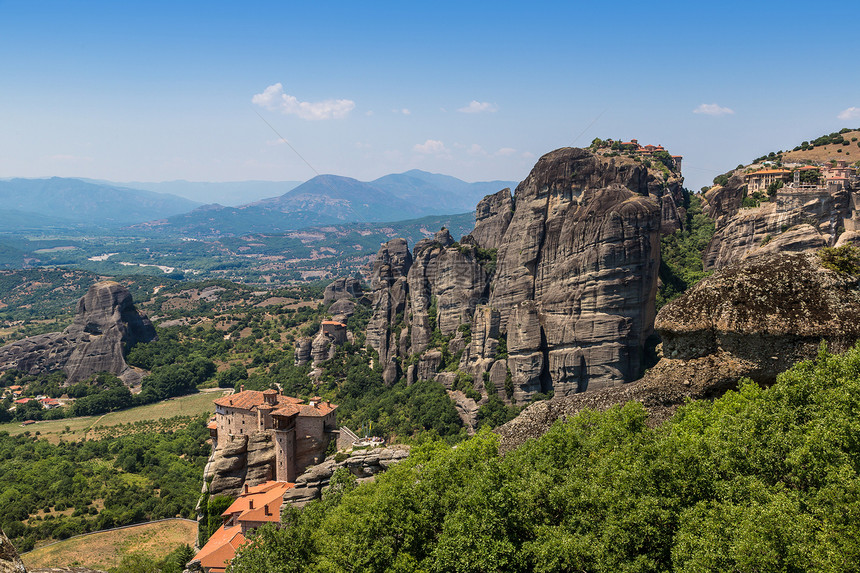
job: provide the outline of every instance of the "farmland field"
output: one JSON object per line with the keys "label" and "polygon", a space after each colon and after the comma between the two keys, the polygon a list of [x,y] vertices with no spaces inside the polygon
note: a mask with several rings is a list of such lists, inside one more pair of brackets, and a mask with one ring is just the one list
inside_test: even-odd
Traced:
{"label": "farmland field", "polygon": [[28,426],[23,426],[18,422],[0,424],[0,432],[7,432],[11,435],[18,435],[28,431],[32,434],[39,433],[41,437],[55,443],[61,439],[77,441],[85,438],[91,439],[98,436],[103,429],[124,424],[184,416],[194,416],[207,412],[214,412],[213,400],[232,391],[217,389],[213,391],[206,391],[120,411],[108,413],[101,416],[92,416],[45,421],[41,421]]}
{"label": "farmland field", "polygon": [[21,556],[28,569],[48,567],[63,567],[78,566],[104,570],[117,566],[124,555],[139,553],[155,559],[161,559],[180,545],[187,544],[193,547],[196,539],[198,525],[194,521],[182,519],[173,519],[163,521],[143,524],[115,530],[97,532],[75,537],[38,548]]}

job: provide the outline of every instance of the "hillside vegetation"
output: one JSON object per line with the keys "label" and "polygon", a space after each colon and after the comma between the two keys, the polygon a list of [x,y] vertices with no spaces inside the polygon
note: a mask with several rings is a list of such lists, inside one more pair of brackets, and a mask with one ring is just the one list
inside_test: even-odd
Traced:
{"label": "hillside vegetation", "polygon": [[94,440],[49,442],[27,434],[12,436],[0,432],[0,526],[22,552],[30,550],[41,540],[64,539],[78,534],[167,517],[195,517],[194,507],[199,496],[203,467],[210,453],[206,416],[137,423],[114,436]]}
{"label": "hillside vegetation", "polygon": [[230,569],[233,573],[276,573],[298,571],[596,571],[853,571],[860,562],[860,425],[860,346],[839,357],[822,350],[816,361],[797,364],[767,390],[749,382],[715,401],[689,403],[661,428],[649,429],[643,407],[635,402],[600,413],[584,412],[502,458],[498,454],[497,439],[487,431],[453,448],[439,442],[426,443],[373,483],[356,487],[347,479],[302,512],[286,510],[283,529],[261,528],[251,544],[241,549]]}

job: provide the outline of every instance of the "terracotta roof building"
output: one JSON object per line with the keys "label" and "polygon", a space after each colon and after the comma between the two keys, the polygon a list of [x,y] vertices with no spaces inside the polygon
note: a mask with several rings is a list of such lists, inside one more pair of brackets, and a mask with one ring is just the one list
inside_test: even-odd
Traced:
{"label": "terracotta roof building", "polygon": [[214,436],[215,443],[233,436],[244,436],[256,432],[272,432],[275,444],[275,480],[291,482],[307,467],[323,460],[329,441],[337,438],[336,414],[337,405],[315,398],[306,403],[300,399],[282,395],[271,389],[262,392],[250,390],[241,392],[215,400],[216,410]]}

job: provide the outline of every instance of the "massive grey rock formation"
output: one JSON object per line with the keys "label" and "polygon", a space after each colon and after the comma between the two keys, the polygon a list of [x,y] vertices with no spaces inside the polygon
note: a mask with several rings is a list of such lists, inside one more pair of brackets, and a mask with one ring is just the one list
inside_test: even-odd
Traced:
{"label": "massive grey rock formation", "polygon": [[[519,403],[549,389],[560,395],[629,382],[641,374],[642,349],[653,328],[655,294],[659,264],[659,240],[662,224],[676,230],[680,224],[681,175],[648,168],[640,159],[566,147],[542,157],[512,198],[508,189],[486,197],[477,205],[475,230],[456,244],[446,230],[419,242],[411,255],[402,239],[384,244],[373,267],[373,311],[366,340],[378,353],[388,382],[406,373],[408,383],[432,377],[449,384],[451,375],[437,371],[454,365],[473,376],[477,388],[484,389],[484,380],[490,381],[498,393]],[[448,348],[447,355],[439,351],[440,344],[458,336],[461,325],[471,325],[471,338]],[[506,338],[509,356],[497,355],[501,338]],[[413,361],[407,372],[400,372],[400,363]]]}
{"label": "massive grey rock formation", "polygon": [[84,297],[80,298],[73,323],[62,332],[35,336],[11,343],[0,348],[0,371],[14,369],[34,374],[63,369],[67,375],[67,383],[74,383],[87,378],[98,372],[109,372],[118,376],[128,385],[134,387],[139,386],[142,374],[127,365],[124,358],[129,349],[139,342],[147,342],[157,337],[154,328],[146,316],[139,313],[135,307],[130,292],[115,281],[104,281],[92,285]]}
{"label": "massive grey rock formation", "polygon": [[838,273],[823,267],[815,254],[782,253],[761,256],[731,265],[704,279],[680,297],[662,308],[656,319],[656,328],[662,338],[661,359],[643,378],[628,385],[535,403],[514,420],[498,429],[503,451],[513,449],[527,439],[543,434],[556,419],[572,416],[585,408],[600,410],[632,400],[640,401],[649,410],[651,424],[659,424],[687,400],[714,397],[734,387],[743,376],[764,384],[773,383],[777,375],[799,361],[815,358],[821,342],[825,341],[831,351],[843,351],[860,340],[860,291],[857,277]]}
{"label": "massive grey rock formation", "polygon": [[[631,381],[640,375],[643,343],[653,328],[654,300],[659,262],[659,234],[663,211],[657,200],[654,174],[640,164],[600,156],[581,149],[561,149],[542,157],[527,179],[518,186],[515,212],[498,252],[498,265],[489,304],[500,311],[502,331],[519,333],[531,329],[530,342],[520,350],[533,369],[544,368],[555,392],[564,394]],[[521,304],[534,300],[538,321],[526,317]],[[525,395],[533,394],[537,387],[533,371]],[[542,353],[543,365],[534,353]]]}
{"label": "massive grey rock formation", "polygon": [[363,290],[360,281],[351,277],[342,277],[335,280],[327,286],[324,292],[323,304],[329,304],[339,300],[353,298],[358,298],[363,295]]}

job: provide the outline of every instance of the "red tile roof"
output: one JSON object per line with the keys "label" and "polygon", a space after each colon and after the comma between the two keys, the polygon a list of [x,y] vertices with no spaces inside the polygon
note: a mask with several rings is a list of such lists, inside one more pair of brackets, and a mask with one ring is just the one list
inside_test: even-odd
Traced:
{"label": "red tile roof", "polygon": [[235,555],[236,550],[247,541],[241,531],[241,526],[237,525],[226,527],[222,525],[211,537],[194,558],[200,561],[202,568],[211,573],[223,573],[228,563]]}
{"label": "red tile roof", "polygon": [[247,540],[242,533],[242,523],[280,522],[280,510],[285,492],[294,486],[294,483],[269,481],[257,486],[249,487],[247,493],[242,493],[221,516],[234,516],[233,525],[223,525],[218,529],[195,557],[208,572],[223,573],[228,563],[235,556],[236,550]]}
{"label": "red tile roof", "polygon": [[[254,410],[254,408],[261,405],[265,402],[264,397],[264,392],[250,390],[246,390],[238,393],[220,398],[214,401],[217,406],[240,408],[247,410]],[[281,406],[287,406],[293,404],[299,404],[303,401],[297,398],[285,396],[278,394],[277,397],[276,405]]]}
{"label": "red tile roof", "polygon": [[314,406],[307,404],[292,405],[281,408],[272,412],[272,416],[292,417],[290,416],[299,415],[305,417],[320,417],[325,416],[337,409],[338,405],[320,401]]}

